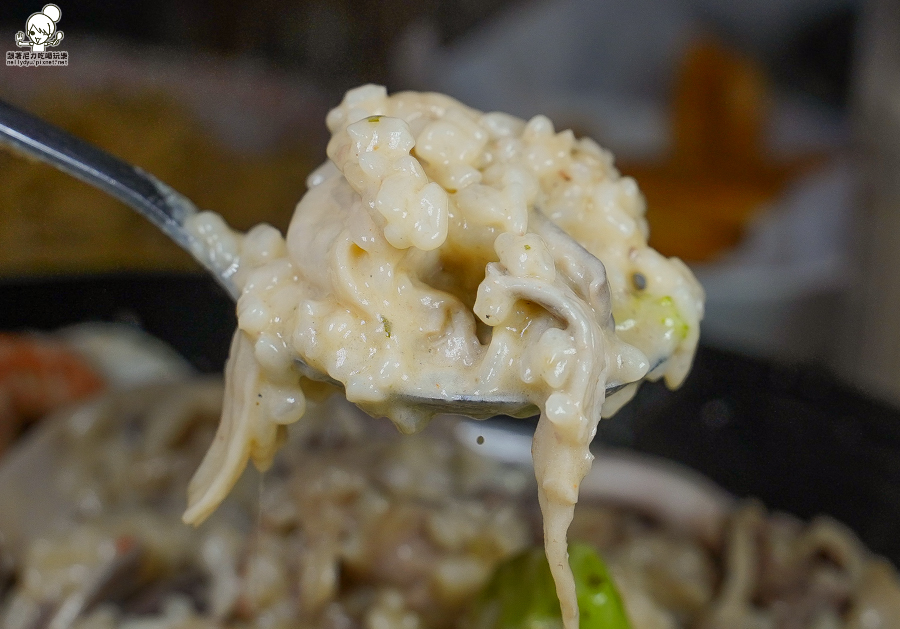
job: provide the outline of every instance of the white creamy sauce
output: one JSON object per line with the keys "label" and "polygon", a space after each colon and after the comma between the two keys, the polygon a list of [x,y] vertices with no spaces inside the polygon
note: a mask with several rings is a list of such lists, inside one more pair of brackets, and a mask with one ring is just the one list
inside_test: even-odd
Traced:
{"label": "white creamy sauce", "polygon": [[606,398],[606,385],[661,378],[674,387],[684,379],[696,349],[704,293],[685,265],[648,248],[644,203],[634,181],[617,174],[611,155],[589,139],[576,139],[570,131],[556,132],[548,119],[539,115],[527,122],[501,113],[481,113],[440,94],[401,93],[389,97],[383,87],[368,85],[350,91],[326,119],[332,134],[326,163],[311,175],[285,238],[271,226],[259,225],[244,235],[232,232],[216,214],[200,213],[189,227],[239,288],[238,321],[226,375],[226,400],[218,436],[191,484],[185,521],[197,524],[209,515],[228,492],[250,459],[262,469],[270,463],[287,425],[302,418],[306,394],[323,386],[301,377],[295,366],[295,357],[343,385],[348,399],[374,415],[389,416],[403,433],[419,430],[433,413],[414,400],[458,394],[507,394],[528,399],[542,411],[532,446],[546,546],[567,629],[579,626],[574,583],[568,564],[566,539],[580,485],[592,462],[589,446],[602,415],[612,414],[634,394],[636,383]]}

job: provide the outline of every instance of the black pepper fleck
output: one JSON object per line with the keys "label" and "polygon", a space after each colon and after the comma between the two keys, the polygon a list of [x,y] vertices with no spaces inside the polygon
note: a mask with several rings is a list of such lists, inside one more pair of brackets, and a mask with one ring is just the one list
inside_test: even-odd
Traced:
{"label": "black pepper fleck", "polygon": [[643,290],[647,287],[647,282],[646,277],[641,273],[637,272],[632,275],[632,282],[634,286],[637,290]]}

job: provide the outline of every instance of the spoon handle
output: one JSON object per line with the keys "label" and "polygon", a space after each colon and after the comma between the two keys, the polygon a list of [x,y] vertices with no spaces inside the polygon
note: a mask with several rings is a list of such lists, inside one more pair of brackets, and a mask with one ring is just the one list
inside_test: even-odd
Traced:
{"label": "spoon handle", "polygon": [[5,145],[24,155],[46,163],[115,197],[147,218],[177,244],[190,253],[211,272],[231,295],[235,297],[235,289],[208,261],[198,254],[198,242],[184,227],[185,220],[197,212],[196,206],[184,196],[139,168],[129,164],[41,119],[0,100],[0,145]]}

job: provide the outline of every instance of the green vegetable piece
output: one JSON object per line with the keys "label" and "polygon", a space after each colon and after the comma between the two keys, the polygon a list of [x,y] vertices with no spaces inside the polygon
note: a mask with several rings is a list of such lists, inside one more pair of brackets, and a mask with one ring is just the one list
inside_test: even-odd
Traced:
{"label": "green vegetable piece", "polygon": [[679,312],[673,299],[669,295],[660,298],[645,294],[639,294],[631,297],[626,304],[613,312],[618,336],[624,341],[640,348],[646,348],[651,338],[655,344],[662,344],[661,350],[663,356],[669,356],[688,335],[689,326]]}
{"label": "green vegetable piece", "polygon": [[[533,548],[501,564],[476,602],[465,625],[469,629],[558,629],[562,627],[562,615],[550,569],[543,548]],[[569,562],[575,577],[577,598],[580,615],[579,629],[630,629],[621,598],[602,559],[592,547],[584,544],[571,544],[569,548]]]}

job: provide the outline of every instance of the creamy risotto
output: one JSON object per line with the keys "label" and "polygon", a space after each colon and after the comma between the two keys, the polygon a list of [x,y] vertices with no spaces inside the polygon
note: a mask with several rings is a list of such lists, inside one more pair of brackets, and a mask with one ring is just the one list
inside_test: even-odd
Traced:
{"label": "creamy risotto", "polygon": [[[0,625],[13,629],[478,629],[497,625],[470,624],[468,610],[490,587],[495,571],[513,558],[540,553],[541,527],[531,470],[480,457],[481,447],[452,418],[435,423],[420,434],[401,438],[388,422],[372,419],[337,396],[311,405],[305,419],[291,427],[287,443],[264,476],[245,474],[219,509],[200,528],[185,527],[181,521],[184,489],[216,427],[224,395],[219,381],[198,381],[110,393],[47,421],[0,464]],[[723,505],[690,525],[669,498],[684,486],[660,476],[648,484],[646,467],[639,475],[643,490],[603,502],[593,469],[571,528],[571,538],[599,550],[620,593],[633,629],[896,629],[900,624],[900,582],[889,562],[871,555],[846,528],[823,516],[806,524],[783,514],[768,514],[753,501],[732,510]],[[607,468],[621,486],[637,481],[621,466]],[[511,574],[519,591],[535,594],[530,582]],[[558,614],[538,625],[544,629],[561,628]],[[537,593],[544,601],[554,596],[552,583]],[[525,595],[516,602],[527,609],[533,602]]]}
{"label": "creamy risotto", "polygon": [[[578,626],[578,612],[565,541],[581,481],[591,465],[590,443],[602,414],[609,415],[631,398],[641,378],[663,378],[674,387],[686,376],[695,350],[703,308],[703,291],[682,262],[664,258],[648,246],[643,200],[634,181],[617,173],[611,155],[591,140],[556,131],[546,116],[525,121],[500,113],[482,113],[440,94],[402,93],[389,97],[383,87],[368,85],[350,91],[326,119],[332,133],[327,162],[311,175],[286,236],[263,224],[244,234],[233,233],[216,214],[201,213],[189,225],[207,254],[240,291],[238,321],[227,372],[225,405],[217,438],[191,483],[185,521],[196,524],[205,519],[226,495],[250,459],[265,470],[283,437],[284,426],[301,419],[312,383],[296,367],[296,358],[345,388],[346,397],[373,415],[390,417],[403,433],[418,432],[436,411],[422,399],[451,399],[459,395],[519,397],[541,410],[532,450],[547,552],[568,629]],[[607,385],[629,385],[607,397]]]}

